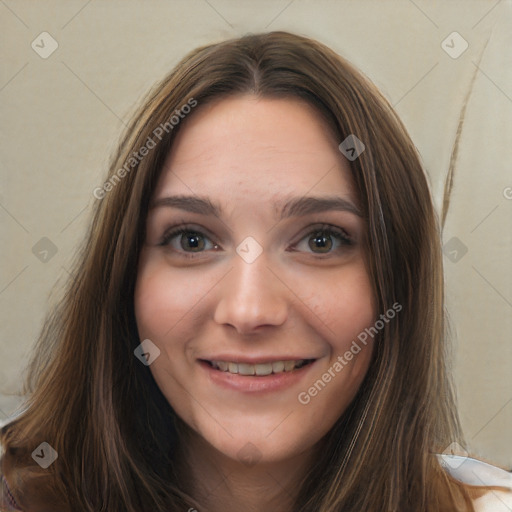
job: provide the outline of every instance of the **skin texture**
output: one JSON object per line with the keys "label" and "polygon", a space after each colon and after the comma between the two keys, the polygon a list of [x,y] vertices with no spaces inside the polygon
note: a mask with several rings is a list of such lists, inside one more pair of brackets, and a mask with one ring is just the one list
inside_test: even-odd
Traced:
{"label": "skin texture", "polygon": [[[279,220],[277,214],[283,202],[293,197],[339,196],[358,207],[348,165],[323,120],[312,107],[298,99],[264,99],[243,95],[200,106],[185,123],[168,157],[153,196],[152,204],[169,195],[205,196],[222,209],[221,218],[167,206],[151,206],[147,220],[147,239],[140,258],[135,296],[135,308],[140,340],[150,339],[161,352],[149,368],[161,390],[178,415],[191,429],[186,445],[186,459],[196,483],[194,494],[207,510],[287,510],[291,505],[298,480],[315,458],[315,449],[354,397],[366,373],[373,349],[371,340],[306,406],[298,402],[298,394],[309,389],[349,348],[359,333],[374,323],[377,314],[363,252],[364,220],[353,212],[332,210]],[[245,392],[224,388],[210,380],[209,373],[197,359],[214,359],[219,353],[252,356],[262,361],[285,355],[317,359],[291,387],[265,393]],[[341,245],[336,237],[324,233],[332,247],[325,253],[316,246],[315,228],[327,224],[343,229],[352,238],[352,245]],[[160,245],[167,230],[183,224],[204,234],[202,251],[191,252],[188,236],[177,235],[166,245]],[[263,252],[250,264],[235,251],[246,237],[255,238]],[[258,463],[245,465],[241,459],[247,451]]]}

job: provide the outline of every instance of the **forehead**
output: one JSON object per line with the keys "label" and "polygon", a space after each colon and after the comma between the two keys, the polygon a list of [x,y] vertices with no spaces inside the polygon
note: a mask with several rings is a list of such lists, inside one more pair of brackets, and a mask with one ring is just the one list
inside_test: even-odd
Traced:
{"label": "forehead", "polygon": [[258,197],[265,200],[271,197],[312,192],[334,193],[339,192],[355,200],[349,165],[338,150],[338,144],[321,115],[311,106],[302,100],[289,98],[283,99],[258,98],[250,94],[222,99],[198,108],[186,122],[177,136],[167,158],[154,197],[167,193],[188,193],[224,195],[235,190],[254,199]]}

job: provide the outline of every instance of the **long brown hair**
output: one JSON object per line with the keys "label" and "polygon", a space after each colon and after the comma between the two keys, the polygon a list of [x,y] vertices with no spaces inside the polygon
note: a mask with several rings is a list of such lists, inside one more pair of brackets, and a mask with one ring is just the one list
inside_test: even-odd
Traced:
{"label": "long brown hair", "polygon": [[[11,473],[12,491],[29,510],[47,510],[31,506],[30,496],[46,492],[54,510],[127,512],[185,510],[198,504],[184,493],[177,462],[180,422],[158,388],[149,370],[133,356],[139,341],[135,320],[133,299],[139,253],[145,237],[145,224],[149,201],[176,133],[187,125],[187,115],[174,125],[169,119],[195,101],[199,107],[214,99],[237,94],[301,98],[315,107],[340,142],[353,133],[366,145],[365,152],[349,164],[367,223],[367,261],[379,312],[385,312],[398,302],[404,309],[379,333],[370,368],[356,398],[324,439],[324,448],[302,483],[294,510],[302,512],[398,511],[435,512],[472,509],[465,487],[446,476],[434,455],[461,437],[446,365],[446,328],[440,232],[425,176],[414,146],[388,102],[370,82],[350,64],[319,42],[281,31],[247,36],[199,48],[185,57],[171,73],[154,88],[133,119],[113,159],[105,187],[101,188],[88,234],[61,304],[48,318],[41,335],[28,380],[29,397],[26,411],[4,429],[2,439],[6,452],[4,464]],[[47,470],[40,470],[29,455],[44,440],[60,454]],[[133,155],[143,147],[149,148],[149,138],[155,143],[141,159]]]}

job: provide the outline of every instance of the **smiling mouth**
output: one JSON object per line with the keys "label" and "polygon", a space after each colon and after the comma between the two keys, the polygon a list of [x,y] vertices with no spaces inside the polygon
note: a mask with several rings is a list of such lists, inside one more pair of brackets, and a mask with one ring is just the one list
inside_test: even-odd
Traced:
{"label": "smiling mouth", "polygon": [[227,361],[213,361],[203,360],[213,368],[222,372],[237,374],[244,376],[256,376],[260,377],[275,374],[294,371],[310,364],[316,360],[314,359],[303,359],[299,360],[287,360],[253,364],[243,363],[238,363]]}

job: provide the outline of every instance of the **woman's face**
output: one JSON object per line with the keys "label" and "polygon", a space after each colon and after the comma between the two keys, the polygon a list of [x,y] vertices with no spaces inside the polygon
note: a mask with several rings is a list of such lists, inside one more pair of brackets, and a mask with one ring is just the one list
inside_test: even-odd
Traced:
{"label": "woman's face", "polygon": [[[376,314],[369,275],[364,263],[363,242],[365,230],[348,165],[318,114],[309,105],[294,99],[258,99],[250,95],[228,98],[197,109],[178,135],[155,191],[147,220],[147,237],[140,259],[135,296],[136,317],[141,341],[148,339],[161,351],[149,367],[157,383],[176,413],[207,443],[231,459],[273,462],[286,459],[308,450],[328,432],[352,400],[367,371],[373,347],[371,341],[355,350],[353,340],[374,322]],[[344,357],[348,350],[354,357]]]}

